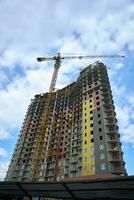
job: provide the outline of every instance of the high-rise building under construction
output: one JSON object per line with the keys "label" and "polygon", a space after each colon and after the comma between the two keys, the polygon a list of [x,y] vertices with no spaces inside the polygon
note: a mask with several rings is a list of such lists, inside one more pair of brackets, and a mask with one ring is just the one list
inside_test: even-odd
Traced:
{"label": "high-rise building under construction", "polygon": [[[95,62],[82,70],[76,82],[74,82],[64,88],[53,93],[51,105],[51,112],[48,125],[45,136],[41,158],[38,164],[38,181],[48,181],[61,180],[69,177],[73,177],[109,173],[120,175],[126,174],[125,163],[123,160],[123,153],[121,149],[120,136],[118,129],[116,115],[106,67],[102,62]],[[41,132],[41,124],[43,121],[43,117],[44,107],[47,100],[48,93],[36,95],[32,100],[25,117],[9,167],[5,180],[12,181],[27,181],[30,174],[32,159],[38,134]]]}

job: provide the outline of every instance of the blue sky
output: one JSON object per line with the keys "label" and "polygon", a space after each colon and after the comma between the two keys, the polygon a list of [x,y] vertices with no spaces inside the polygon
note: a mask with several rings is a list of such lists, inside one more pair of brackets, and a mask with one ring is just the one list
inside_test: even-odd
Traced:
{"label": "blue sky", "polygon": [[[0,181],[4,177],[16,143],[20,128],[24,118],[26,111],[31,99],[38,93],[42,93],[48,91],[50,81],[53,68],[53,62],[36,63],[36,57],[55,54],[58,52],[64,53],[101,54],[122,54],[126,56],[124,59],[100,59],[109,67],[108,71],[111,83],[118,121],[119,128],[121,136],[122,148],[124,152],[124,158],[126,162],[126,167],[128,174],[134,174],[134,162],[132,158],[134,157],[134,83],[133,85],[134,70],[134,1],[130,0],[114,0],[110,1],[104,0],[97,0],[93,1],[89,0],[39,0],[32,0],[28,1],[24,0],[1,0],[0,3]],[[81,69],[89,64],[94,62],[99,59],[73,60],[64,61],[60,70],[56,87],[61,88],[76,79]]]}

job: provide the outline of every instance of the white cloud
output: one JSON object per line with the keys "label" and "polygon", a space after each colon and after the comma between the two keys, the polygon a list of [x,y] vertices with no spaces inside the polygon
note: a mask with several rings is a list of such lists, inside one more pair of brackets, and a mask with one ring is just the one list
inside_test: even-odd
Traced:
{"label": "white cloud", "polygon": [[[112,93],[116,96],[114,97],[118,98],[122,95],[125,94],[126,90],[125,86],[123,85],[119,86],[117,82],[116,83],[111,81],[111,83]],[[114,76],[116,74],[114,73],[110,75]]]}
{"label": "white cloud", "polygon": [[134,134],[134,124],[130,124],[132,123],[128,124],[128,126],[124,127],[124,133],[122,137],[122,139],[125,143],[129,143],[133,145],[134,148],[134,140],[133,142]]}
{"label": "white cloud", "polygon": [[130,95],[132,96],[128,96],[127,99],[130,105],[132,105],[134,108],[134,95]]}
{"label": "white cloud", "polygon": [[[2,140],[6,139],[10,137],[10,134],[8,130],[7,131],[7,126],[4,126],[0,124],[0,140]],[[4,121],[4,117],[3,120],[1,121]],[[1,112],[2,112],[2,111],[1,110]]]}
{"label": "white cloud", "polygon": [[[42,1],[39,3],[35,0],[25,3],[22,1],[15,1],[11,4],[9,0],[6,3],[2,2],[0,11],[1,25],[0,29],[1,35],[1,48],[4,52],[1,62],[3,65],[7,65],[11,63],[15,64],[15,62],[23,63],[24,60],[26,60],[25,64],[28,65],[29,61],[28,56],[34,53],[34,56],[39,54],[39,52],[48,53],[53,48],[58,49],[71,50],[94,53],[96,52],[103,53],[119,52],[127,44],[132,46],[133,42],[133,24],[134,22],[132,17],[133,9],[133,4],[129,1],[122,1],[118,3],[114,1],[108,3],[105,1],[95,1],[95,3],[87,1],[62,1],[54,2],[50,5],[50,1]],[[78,38],[79,42],[77,48],[72,47],[69,49],[69,43],[75,45],[75,39],[73,39],[73,44],[71,35],[76,32],[81,36]],[[63,43],[66,42],[66,45]]]}
{"label": "white cloud", "polygon": [[[128,143],[132,145],[134,148],[134,139],[133,141],[134,135],[134,113],[133,115],[134,106],[133,102],[130,100],[134,97],[131,95],[130,95],[126,97],[126,92],[122,91],[119,94],[118,99],[116,95],[116,98],[117,104],[115,105],[116,109],[117,116],[119,127],[119,131],[121,134],[121,138],[124,143],[128,144]],[[127,99],[130,99],[129,103],[128,101],[127,103]],[[121,100],[122,98],[122,102]],[[124,103],[125,101],[125,105]]]}
{"label": "white cloud", "polygon": [[0,147],[0,156],[5,157],[7,156],[7,152],[4,148]]}
{"label": "white cloud", "polygon": [[130,115],[131,109],[130,111],[129,107],[125,107],[121,106],[123,107],[117,106],[116,107],[117,117],[119,121],[120,125],[120,129],[123,129],[129,125]]}
{"label": "white cloud", "polygon": [[8,126],[8,129],[16,128],[16,127],[20,126],[24,117],[27,107],[30,103],[30,99],[34,97],[35,94],[45,92],[48,90],[52,72],[52,70],[47,68],[47,72],[44,67],[42,68],[44,69],[28,70],[27,69],[26,75],[25,77],[21,77],[17,78],[10,84],[9,85],[6,90],[4,89],[0,91],[0,97],[1,95],[0,102],[0,110],[1,108],[0,117],[0,124],[1,128],[0,135],[0,139],[3,139],[9,137],[10,135],[6,129]]}
{"label": "white cloud", "polygon": [[118,70],[124,67],[123,63],[117,63],[115,67],[117,70]]}
{"label": "white cloud", "polygon": [[3,181],[4,179],[8,168],[9,162],[0,161],[0,181]]}

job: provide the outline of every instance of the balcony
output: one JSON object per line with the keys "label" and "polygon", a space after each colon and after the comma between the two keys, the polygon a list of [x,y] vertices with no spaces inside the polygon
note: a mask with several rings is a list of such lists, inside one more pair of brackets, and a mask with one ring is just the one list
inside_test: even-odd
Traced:
{"label": "balcony", "polygon": [[120,150],[118,146],[113,146],[115,147],[109,147],[108,151],[111,152],[119,152]]}
{"label": "balcony", "polygon": [[67,161],[65,161],[65,167],[68,167],[69,166],[69,162]]}
{"label": "balcony", "polygon": [[109,121],[108,119],[106,122],[105,120],[105,126],[109,126],[107,127],[111,126],[109,127],[114,126],[115,126],[115,121],[113,120]]}
{"label": "balcony", "polygon": [[72,155],[77,155],[78,153],[78,151],[75,151],[70,154]]}
{"label": "balcony", "polygon": [[118,143],[119,142],[118,138],[113,136],[114,137],[110,136],[112,137],[107,137],[107,142],[112,143]]}
{"label": "balcony", "polygon": [[117,133],[118,128],[116,127],[118,126],[112,125],[108,126],[106,126],[106,132],[109,133]]}
{"label": "balcony", "polygon": [[49,165],[51,166],[47,166],[48,171],[49,170],[53,170],[55,167],[55,165]]}
{"label": "balcony", "polygon": [[68,174],[69,172],[69,170],[68,169],[64,169],[64,174]]}
{"label": "balcony", "polygon": [[78,154],[78,158],[82,158],[82,152]]}
{"label": "balcony", "polygon": [[77,167],[71,167],[70,170],[70,172],[76,172],[77,171]]}
{"label": "balcony", "polygon": [[117,121],[117,119],[116,119],[114,114],[113,113],[112,111],[111,113],[107,114],[104,118],[109,121],[114,121],[115,124]]}
{"label": "balcony", "polygon": [[118,163],[123,163],[121,164],[125,165],[125,162],[121,159],[112,159],[114,160],[109,160],[109,162],[114,164],[116,163],[120,164]]}
{"label": "balcony", "polygon": [[119,175],[122,174],[126,174],[126,172],[124,168],[122,167],[115,167],[117,166],[113,167],[115,166],[111,167],[110,172],[111,173]]}
{"label": "balcony", "polygon": [[46,174],[46,176],[44,177],[48,178],[49,176],[49,178],[54,176],[54,174]]}
{"label": "balcony", "polygon": [[110,152],[109,155],[109,162],[121,162],[122,160],[122,158],[120,152]]}
{"label": "balcony", "polygon": [[71,159],[71,161],[69,162],[73,163],[77,163],[78,161],[77,157],[76,159]]}

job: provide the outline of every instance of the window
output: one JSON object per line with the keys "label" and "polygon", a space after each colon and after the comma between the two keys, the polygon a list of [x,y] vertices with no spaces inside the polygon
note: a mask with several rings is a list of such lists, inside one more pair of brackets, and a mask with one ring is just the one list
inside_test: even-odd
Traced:
{"label": "window", "polygon": [[85,154],[87,152],[87,148],[85,148]]}
{"label": "window", "polygon": [[101,124],[101,121],[98,121],[98,124]]}
{"label": "window", "polygon": [[87,129],[87,126],[85,126],[85,129]]}
{"label": "window", "polygon": [[87,133],[85,133],[85,138],[87,135]]}
{"label": "window", "polygon": [[93,137],[91,140],[91,143],[95,142],[94,141]]}
{"label": "window", "polygon": [[101,165],[101,170],[105,170],[106,169],[106,165],[107,164],[103,163]]}
{"label": "window", "polygon": [[85,144],[87,144],[87,141],[85,139]]}
{"label": "window", "polygon": [[92,124],[91,122],[90,127],[93,127],[93,123]]}
{"label": "window", "polygon": [[96,99],[97,101],[99,98],[99,96],[97,96]]}
{"label": "window", "polygon": [[99,128],[99,132],[102,132],[102,128]]}
{"label": "window", "polygon": [[90,114],[94,113],[92,112],[94,111],[90,111]]}
{"label": "window", "polygon": [[96,95],[100,93],[98,92],[97,90]]}
{"label": "window", "polygon": [[104,154],[102,153],[101,152],[100,157],[101,160],[105,158]]}
{"label": "window", "polygon": [[104,137],[100,136],[100,140],[103,140],[103,138]]}
{"label": "window", "polygon": [[92,99],[90,99],[90,102],[92,102]]}
{"label": "window", "polygon": [[93,131],[89,132],[92,134],[93,134]]}
{"label": "window", "polygon": [[92,105],[90,105],[90,108],[92,108]]}
{"label": "window", "polygon": [[104,145],[102,144],[99,146],[100,150],[103,150],[104,149]]}
{"label": "window", "polygon": [[86,122],[87,122],[86,118],[85,121]]}
{"label": "window", "polygon": [[98,117],[100,117],[100,114],[98,114]]}
{"label": "window", "polygon": [[100,108],[97,108],[97,111],[100,111]]}
{"label": "window", "polygon": [[93,117],[90,117],[90,120],[93,120]]}
{"label": "window", "polygon": [[86,117],[86,112],[85,115]]}
{"label": "window", "polygon": [[100,102],[97,102],[97,105],[100,105]]}

